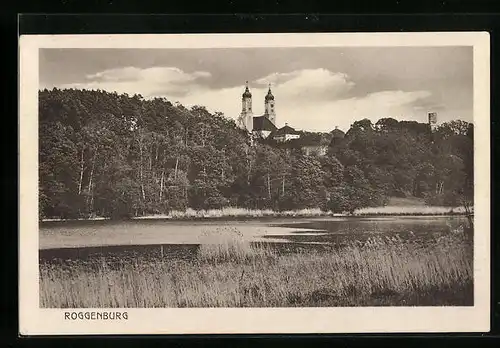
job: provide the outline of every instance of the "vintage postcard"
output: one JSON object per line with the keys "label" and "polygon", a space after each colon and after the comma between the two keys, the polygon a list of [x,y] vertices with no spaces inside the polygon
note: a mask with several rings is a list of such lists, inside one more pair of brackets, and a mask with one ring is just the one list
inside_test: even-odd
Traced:
{"label": "vintage postcard", "polygon": [[29,35],[20,37],[20,214],[19,255],[20,332],[25,335],[68,334],[374,333],[385,332],[488,332],[490,325],[490,271],[489,34],[482,32],[435,32],[431,33],[357,33],[133,35]]}

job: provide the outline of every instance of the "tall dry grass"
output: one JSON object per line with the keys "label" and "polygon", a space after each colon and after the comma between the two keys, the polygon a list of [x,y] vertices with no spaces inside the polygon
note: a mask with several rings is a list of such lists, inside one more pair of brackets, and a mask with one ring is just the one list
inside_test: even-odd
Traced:
{"label": "tall dry grass", "polygon": [[365,243],[354,243],[344,248],[324,251],[312,250],[290,254],[279,254],[269,246],[251,245],[238,238],[225,239],[223,243],[202,245],[193,260],[186,261],[131,259],[114,266],[97,262],[91,265],[79,261],[69,267],[42,263],[40,270],[40,299],[42,307],[267,307],[302,306],[425,305],[472,305],[473,260],[471,246],[463,235],[454,233],[424,245],[387,238],[370,239]]}
{"label": "tall dry grass", "polygon": [[190,219],[223,218],[248,218],[271,217],[306,217],[327,216],[331,214],[330,212],[325,212],[318,208],[309,208],[286,211],[276,211],[269,209],[251,209],[232,207],[227,207],[219,209],[197,210],[189,208],[183,211],[172,211],[167,214],[161,214],[138,217],[135,219],[156,219],[160,218],[171,219]]}
{"label": "tall dry grass", "polygon": [[259,259],[264,259],[276,256],[276,252],[268,244],[260,243],[256,243],[252,245],[246,240],[241,232],[236,228],[227,228],[208,231],[199,239],[201,243],[196,257],[201,261],[217,263],[231,262],[236,264],[251,260]]}

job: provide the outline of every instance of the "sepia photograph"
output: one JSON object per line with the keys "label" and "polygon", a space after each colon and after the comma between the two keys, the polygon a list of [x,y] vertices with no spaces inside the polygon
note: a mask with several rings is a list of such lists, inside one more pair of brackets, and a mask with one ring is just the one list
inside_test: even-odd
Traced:
{"label": "sepia photograph", "polygon": [[[191,309],[199,311],[217,309],[208,316],[216,322],[217,313],[262,313],[284,309],[314,317],[308,308],[341,321],[340,309],[349,311],[395,309],[455,310],[466,317],[480,307],[478,325],[488,325],[489,277],[489,201],[488,152],[477,140],[489,136],[488,64],[478,68],[481,58],[489,64],[487,48],[479,53],[470,38],[486,42],[481,34],[447,34],[437,44],[425,33],[408,42],[403,34],[374,42],[367,33],[354,38],[344,34],[310,34],[268,35],[174,35],[155,35],[148,45],[133,41],[91,38],[73,41],[53,36],[36,43],[35,61],[21,73],[21,90],[30,100],[30,134],[20,141],[30,142],[31,173],[29,206],[38,212],[19,242],[29,243],[30,264],[24,268],[32,286],[30,302],[42,310],[50,310],[71,332],[71,325],[130,322],[134,308],[146,311]],[[23,92],[23,81],[30,81],[29,92]],[[486,91],[478,98],[478,85]],[[395,324],[403,317],[392,315]],[[200,332],[194,326],[186,331]]]}

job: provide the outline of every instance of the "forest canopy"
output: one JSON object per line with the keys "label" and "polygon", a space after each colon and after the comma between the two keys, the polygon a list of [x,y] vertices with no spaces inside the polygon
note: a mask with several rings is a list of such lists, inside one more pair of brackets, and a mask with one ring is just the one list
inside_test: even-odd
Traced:
{"label": "forest canopy", "polygon": [[[141,215],[167,213],[172,210],[197,209],[216,209],[228,206],[258,209],[289,210],[307,208],[319,208],[336,212],[351,212],[360,207],[385,205],[389,196],[424,198],[428,204],[456,206],[473,197],[473,125],[459,120],[443,123],[433,133],[427,124],[384,118],[373,124],[368,118],[354,122],[342,141],[331,145],[326,156],[305,155],[299,143],[283,146],[264,141],[251,142],[247,133],[237,127],[235,121],[219,113],[212,114],[202,106],[187,108],[178,103],[174,104],[164,98],[146,99],[141,96],[75,89],[39,91],[39,204],[41,218],[85,218],[95,216],[126,218]],[[306,132],[307,136],[328,145],[332,134]]]}

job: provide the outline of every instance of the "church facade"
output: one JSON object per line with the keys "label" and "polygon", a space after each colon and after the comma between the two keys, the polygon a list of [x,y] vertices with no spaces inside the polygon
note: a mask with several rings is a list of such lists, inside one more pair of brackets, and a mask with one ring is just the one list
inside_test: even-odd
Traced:
{"label": "church facade", "polygon": [[276,118],[275,99],[270,86],[264,100],[264,114],[259,116],[254,115],[252,107],[252,95],[249,89],[247,80],[244,93],[242,95],[242,110],[239,117],[239,126],[245,129],[255,137],[266,138],[280,130],[276,126]]}

